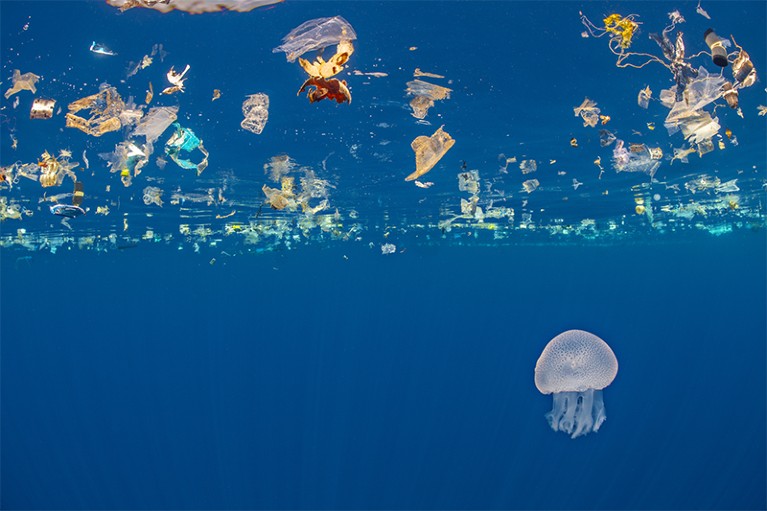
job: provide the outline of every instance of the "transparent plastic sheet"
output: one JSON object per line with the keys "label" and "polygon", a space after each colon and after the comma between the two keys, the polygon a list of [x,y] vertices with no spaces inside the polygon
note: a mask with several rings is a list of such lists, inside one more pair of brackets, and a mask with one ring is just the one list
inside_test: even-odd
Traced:
{"label": "transparent plastic sheet", "polygon": [[660,166],[661,162],[659,161],[662,156],[662,150],[658,154],[659,149],[652,149],[643,144],[631,144],[630,149],[625,149],[623,140],[618,139],[615,143],[615,147],[613,151],[613,166],[616,172],[641,172],[647,174],[652,177]]}
{"label": "transparent plastic sheet", "polygon": [[279,155],[271,157],[270,161],[264,164],[264,171],[273,182],[278,182],[297,167],[295,163],[288,155]]}
{"label": "transparent plastic sheet", "polygon": [[413,110],[412,116],[418,119],[425,119],[429,109],[434,105],[434,101],[439,100],[449,99],[452,90],[448,88],[433,84],[420,80],[408,81],[406,91],[408,95],[416,96],[410,101],[410,105]]}
{"label": "transparent plastic sheet", "polygon": [[241,123],[241,127],[256,134],[261,134],[268,120],[269,99],[267,95],[263,93],[256,93],[258,94],[249,95],[242,105],[242,112],[244,117]]}
{"label": "transparent plastic sheet", "polygon": [[420,136],[413,140],[411,147],[415,153],[416,163],[416,170],[405,178],[406,181],[412,181],[429,172],[455,143],[455,140],[447,133],[443,131],[443,125],[431,136]]}
{"label": "transparent plastic sheet", "polygon": [[667,107],[671,109],[666,119],[667,124],[673,123],[678,119],[686,116],[692,112],[700,110],[721,97],[726,80],[721,75],[711,75],[705,68],[700,67],[697,73],[697,77],[687,84],[683,93],[683,97],[682,101],[675,101],[677,89],[677,85],[669,89],[661,91],[661,102]]}
{"label": "transparent plastic sheet", "polygon": [[4,97],[7,99],[13,95],[23,90],[28,90],[34,94],[37,91],[36,84],[41,77],[30,72],[21,74],[19,69],[14,70],[12,79],[13,85],[5,92]]}
{"label": "transparent plastic sheet", "polygon": [[644,89],[639,91],[637,101],[639,106],[644,109],[647,109],[649,105],[649,101],[652,96],[652,92],[648,84]]}
{"label": "transparent plastic sheet", "polygon": [[532,180],[527,180],[522,183],[522,190],[529,194],[536,190],[540,185],[540,182],[536,179],[530,179]]}
{"label": "transparent plastic sheet", "polygon": [[171,107],[152,107],[149,111],[138,124],[132,133],[132,136],[145,136],[148,143],[152,143],[157,140],[168,127],[176,121],[179,107],[173,106]]}
{"label": "transparent plastic sheet", "polygon": [[537,162],[534,160],[522,160],[519,164],[520,171],[524,175],[537,171]]}
{"label": "transparent plastic sheet", "polygon": [[[712,137],[719,131],[720,127],[718,121],[718,117],[713,119],[708,112],[693,112],[685,118],[677,121],[677,126],[682,132],[685,139],[692,143],[699,143]],[[671,135],[671,128],[669,132]]]}
{"label": "transparent plastic sheet", "polygon": [[108,4],[123,11],[129,9],[137,7],[153,9],[165,13],[169,12],[175,9],[181,11],[196,14],[222,11],[223,10],[229,10],[239,12],[247,12],[260,7],[271,5],[281,2],[285,0],[217,0],[213,1],[209,0],[107,0]]}
{"label": "transparent plastic sheet", "polygon": [[616,136],[608,130],[599,130],[600,142],[600,147],[607,147],[611,145],[616,140]]}
{"label": "transparent plastic sheet", "polygon": [[458,175],[459,185],[459,191],[467,192],[473,195],[478,194],[479,190],[479,174],[477,170],[471,170],[471,171],[459,173]]}
{"label": "transparent plastic sheet", "polygon": [[318,18],[307,21],[295,28],[283,38],[281,45],[273,49],[273,53],[284,52],[288,62],[293,62],[299,57],[307,52],[324,49],[332,45],[336,45],[343,41],[352,41],[357,39],[356,33],[350,24],[341,16]]}

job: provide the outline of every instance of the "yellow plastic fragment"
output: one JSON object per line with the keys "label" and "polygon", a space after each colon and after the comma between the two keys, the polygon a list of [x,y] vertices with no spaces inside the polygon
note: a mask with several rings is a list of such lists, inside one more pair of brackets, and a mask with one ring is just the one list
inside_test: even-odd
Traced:
{"label": "yellow plastic fragment", "polygon": [[620,39],[620,46],[625,49],[630,47],[635,30],[638,28],[638,24],[630,19],[622,17],[620,14],[615,13],[610,15],[603,20],[606,31],[614,35],[615,37]]}

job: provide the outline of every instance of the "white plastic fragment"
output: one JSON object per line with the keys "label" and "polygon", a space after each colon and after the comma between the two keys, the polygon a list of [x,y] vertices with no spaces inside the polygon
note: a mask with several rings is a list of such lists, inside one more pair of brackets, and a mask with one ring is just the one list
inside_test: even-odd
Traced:
{"label": "white plastic fragment", "polygon": [[248,95],[242,106],[242,112],[244,117],[241,123],[241,127],[256,134],[261,134],[268,120],[269,99],[267,95],[263,93]]}

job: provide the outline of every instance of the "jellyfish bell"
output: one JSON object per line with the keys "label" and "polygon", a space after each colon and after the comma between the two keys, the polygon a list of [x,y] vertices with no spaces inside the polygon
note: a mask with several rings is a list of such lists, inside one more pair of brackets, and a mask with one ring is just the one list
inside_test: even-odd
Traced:
{"label": "jellyfish bell", "polygon": [[704,32],[704,40],[711,51],[712,55],[712,60],[714,64],[720,67],[727,67],[728,63],[727,55],[727,51],[725,48],[725,40],[720,37],[710,28]]}
{"label": "jellyfish bell", "polygon": [[542,394],[553,394],[553,407],[546,417],[552,429],[570,434],[572,438],[598,431],[606,417],[602,393],[602,389],[610,385],[617,374],[618,362],[611,348],[601,339],[595,335],[581,330],[569,330],[556,336],[547,344],[537,362],[535,369],[535,385]]}

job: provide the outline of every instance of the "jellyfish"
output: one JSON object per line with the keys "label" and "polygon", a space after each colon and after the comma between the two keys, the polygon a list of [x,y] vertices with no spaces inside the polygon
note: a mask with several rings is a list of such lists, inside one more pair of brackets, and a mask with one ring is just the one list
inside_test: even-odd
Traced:
{"label": "jellyfish", "polygon": [[553,394],[553,407],[546,417],[552,429],[570,434],[572,438],[598,431],[606,418],[602,389],[610,385],[617,373],[618,362],[611,348],[601,339],[595,335],[581,330],[569,330],[556,336],[547,344],[537,362],[535,369],[535,385],[542,394]]}

